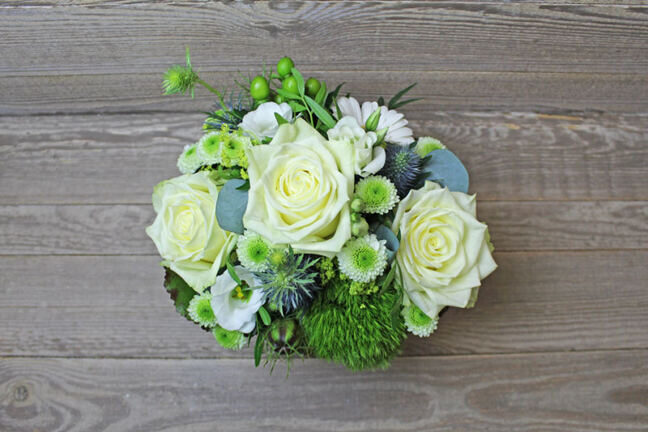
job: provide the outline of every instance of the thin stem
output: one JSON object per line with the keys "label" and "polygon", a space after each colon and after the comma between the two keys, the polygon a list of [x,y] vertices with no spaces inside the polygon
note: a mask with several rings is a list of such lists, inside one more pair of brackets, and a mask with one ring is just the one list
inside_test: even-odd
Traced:
{"label": "thin stem", "polygon": [[223,109],[223,110],[227,111],[228,109],[224,101],[221,93],[216,89],[203,80],[199,78],[196,81],[196,83],[200,84],[208,90],[213,93],[218,97],[219,103]]}

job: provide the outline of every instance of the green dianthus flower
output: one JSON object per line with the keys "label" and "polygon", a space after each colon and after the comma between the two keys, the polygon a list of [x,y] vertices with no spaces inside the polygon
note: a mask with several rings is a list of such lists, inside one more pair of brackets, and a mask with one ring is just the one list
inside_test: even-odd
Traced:
{"label": "green dianthus flower", "polygon": [[338,261],[341,272],[353,280],[359,282],[370,282],[374,280],[382,274],[387,264],[387,254],[384,240],[378,240],[375,235],[370,234],[363,237],[349,240],[337,256]]}
{"label": "green dianthus flower", "polygon": [[396,188],[390,180],[383,176],[376,175],[367,177],[357,183],[355,189],[356,197],[362,201],[362,210],[364,213],[379,214],[384,214],[391,210],[399,200]]}
{"label": "green dianthus flower", "polygon": [[221,163],[221,134],[218,132],[210,132],[202,137],[197,144],[197,154],[204,164],[209,165],[217,164]]}
{"label": "green dianthus flower", "polygon": [[447,148],[439,140],[429,136],[427,137],[423,137],[419,138],[415,147],[415,152],[422,158],[426,156],[431,152],[435,150],[443,149]]}
{"label": "green dianthus flower", "polygon": [[244,334],[238,331],[233,331],[227,330],[219,326],[213,327],[212,333],[217,342],[223,347],[230,350],[239,350],[243,348],[246,342],[246,338]]}
{"label": "green dianthus flower", "polygon": [[187,310],[189,317],[195,322],[201,325],[201,326],[210,328],[216,325],[216,317],[211,306],[211,301],[212,295],[208,292],[204,292],[200,295],[194,296],[190,302]]}
{"label": "green dianthus flower", "polygon": [[268,267],[268,259],[272,251],[272,247],[261,235],[249,231],[245,231],[244,235],[238,238],[237,247],[237,253],[239,260],[243,266],[252,271],[259,272],[265,271]]}
{"label": "green dianthus flower", "polygon": [[438,321],[438,317],[431,318],[422,311],[418,306],[412,304],[402,309],[402,314],[408,331],[419,337],[426,337],[436,330]]}
{"label": "green dianthus flower", "polygon": [[177,166],[182,174],[192,174],[202,166],[202,162],[197,152],[197,144],[187,145],[184,149],[177,162]]}

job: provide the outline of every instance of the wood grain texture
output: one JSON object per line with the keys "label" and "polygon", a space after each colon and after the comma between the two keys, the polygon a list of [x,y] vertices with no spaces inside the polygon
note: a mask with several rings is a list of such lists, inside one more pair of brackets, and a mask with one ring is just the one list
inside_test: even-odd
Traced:
{"label": "wood grain texture", "polygon": [[[559,116],[528,113],[436,112],[423,121],[413,121],[411,125],[417,135],[432,135],[442,140],[462,159],[470,172],[472,192],[478,193],[478,200],[592,199],[648,200],[646,185],[648,173],[648,115],[621,115]],[[0,203],[10,204],[59,203],[149,203],[152,187],[160,181],[178,175],[175,162],[183,146],[201,136],[202,114],[121,114],[23,117],[0,117]]]}
{"label": "wood grain texture", "polygon": [[[594,252],[495,253],[500,268],[484,282],[476,308],[470,310],[450,309],[444,314],[437,331],[429,338],[409,337],[404,346],[404,354],[409,356],[579,350],[648,348],[648,293],[644,287],[648,276],[648,251]],[[158,257],[4,257],[0,258],[0,356],[43,356],[209,358],[235,357],[252,358],[252,348],[239,352],[223,351],[209,334],[177,315],[162,285],[162,271],[157,265]]]}
{"label": "wood grain texture", "polygon": [[[648,201],[485,201],[478,204],[479,219],[488,224],[494,242],[498,250],[506,251],[608,249],[643,249],[648,243]],[[153,222],[155,215],[151,205],[10,205],[0,207],[0,255],[61,254],[104,255],[120,254],[129,255],[153,255],[157,253],[154,245],[145,232],[145,227]]]}
{"label": "wood grain texture", "polygon": [[0,113],[41,113],[199,110],[208,99],[173,99],[160,97],[160,75],[169,65],[183,61],[184,46],[192,46],[195,61],[206,78],[224,87],[231,85],[235,70],[257,73],[261,59],[270,64],[289,52],[304,72],[328,79],[329,83],[346,81],[353,92],[361,98],[376,98],[378,90],[391,95],[408,82],[419,81],[415,95],[428,97],[428,102],[416,111],[422,116],[436,110],[606,110],[630,112],[647,111],[648,87],[647,8],[623,5],[543,4],[452,2],[378,2],[175,2],[171,4],[75,2],[59,5],[48,1],[24,6],[12,2],[0,12],[0,96]]}
{"label": "wood grain texture", "polygon": [[99,432],[170,431],[246,431],[269,430],[294,431],[501,431],[615,431],[644,431],[648,420],[648,371],[645,367],[646,350],[625,352],[569,353],[526,355],[399,359],[389,371],[354,374],[320,361],[309,361],[296,363],[288,380],[279,372],[272,376],[242,360],[190,360],[186,361],[83,359],[7,359],[0,364],[0,427],[7,432],[43,430],[90,430]]}

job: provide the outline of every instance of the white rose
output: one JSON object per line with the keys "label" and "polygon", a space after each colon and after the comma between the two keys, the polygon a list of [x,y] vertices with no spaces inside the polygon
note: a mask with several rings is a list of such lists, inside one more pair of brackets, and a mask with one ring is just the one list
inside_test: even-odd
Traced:
{"label": "white rose", "polygon": [[262,289],[252,289],[258,284],[252,274],[242,266],[236,266],[235,269],[237,275],[241,280],[243,286],[237,284],[227,271],[220,275],[211,289],[212,298],[211,305],[217,321],[220,326],[227,330],[248,333],[254,329],[256,324],[255,314],[264,303],[264,294]]}
{"label": "white rose", "polygon": [[355,154],[354,157],[354,164],[355,174],[365,177],[371,174],[378,172],[384,165],[386,156],[385,151],[382,147],[373,147],[377,140],[377,135],[373,132],[367,132],[360,126],[355,118],[350,116],[345,116],[337,122],[335,126],[327,132],[330,141],[341,141],[349,145],[353,146]]}
{"label": "white rose", "polygon": [[250,148],[248,152],[248,173],[250,182],[249,199],[243,222],[246,228],[259,234],[276,244],[290,244],[297,252],[310,253],[331,256],[340,251],[351,234],[349,202],[354,186],[353,147],[339,142],[330,142],[325,139],[303,119],[298,119],[295,123],[282,125],[271,143]]}
{"label": "white rose", "polygon": [[197,292],[201,292],[207,287],[213,284],[216,279],[218,271],[225,263],[224,257],[228,255],[236,245],[236,235],[221,229],[216,221],[215,208],[219,190],[203,171],[195,174],[180,176],[160,183],[154,188],[153,205],[157,215],[152,225],[146,228],[146,232],[154,242],[166,265],[179,275]]}
{"label": "white rose", "polygon": [[392,227],[396,234],[399,230],[402,240],[396,257],[402,273],[405,292],[412,302],[430,317],[435,317],[444,306],[466,307],[469,301],[472,289],[480,286],[482,280],[497,268],[487,244],[486,234],[487,226],[476,219],[476,206],[475,197],[459,192],[454,192],[428,181],[422,189],[411,191],[399,204]]}
{"label": "white rose", "polygon": [[274,137],[279,127],[277,120],[274,114],[277,113],[290,122],[293,117],[292,109],[287,103],[277,104],[274,102],[267,102],[260,105],[257,109],[246,114],[239,125],[239,128],[255,136],[257,139],[262,140],[267,137]]}

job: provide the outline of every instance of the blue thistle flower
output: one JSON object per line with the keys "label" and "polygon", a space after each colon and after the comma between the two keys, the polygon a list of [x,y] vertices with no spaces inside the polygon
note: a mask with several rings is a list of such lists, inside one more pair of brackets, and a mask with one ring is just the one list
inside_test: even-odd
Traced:
{"label": "blue thistle flower", "polygon": [[385,148],[386,154],[386,159],[384,167],[378,174],[385,176],[395,185],[400,198],[405,197],[412,188],[415,188],[418,182],[422,167],[422,161],[419,155],[414,151],[408,147],[396,145],[389,145]]}

